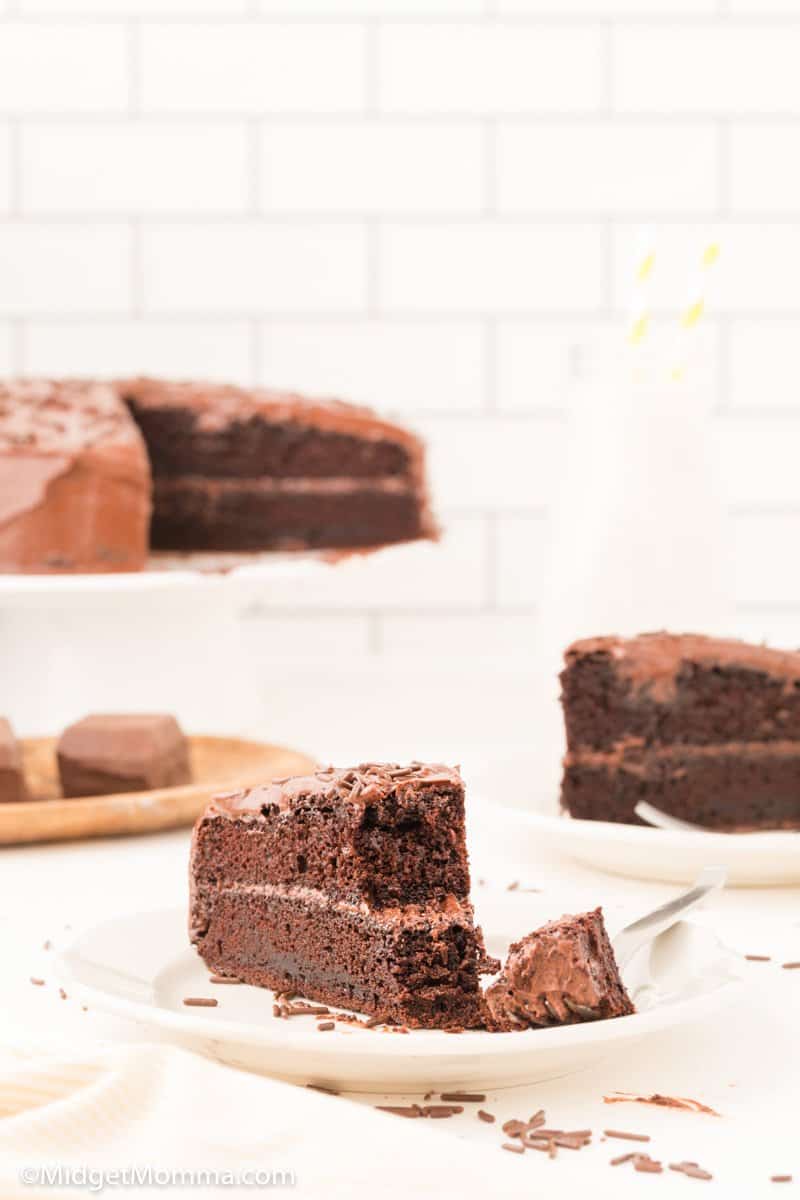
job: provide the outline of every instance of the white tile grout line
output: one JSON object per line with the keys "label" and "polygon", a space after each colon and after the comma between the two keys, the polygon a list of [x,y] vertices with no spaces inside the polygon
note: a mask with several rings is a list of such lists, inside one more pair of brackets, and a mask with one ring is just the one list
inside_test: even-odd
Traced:
{"label": "white tile grout line", "polygon": [[102,8],[89,5],[66,14],[57,12],[21,13],[12,9],[0,15],[0,22],[30,25],[54,25],[85,24],[87,20],[98,25],[120,25],[132,19],[153,27],[198,25],[233,26],[341,26],[364,25],[402,28],[411,25],[424,27],[473,26],[484,27],[492,22],[511,28],[566,28],[583,27],[596,30],[606,28],[609,21],[634,28],[679,29],[691,34],[698,29],[738,28],[797,29],[800,24],[800,15],[777,12],[731,14],[725,8],[715,13],[639,13],[623,9],[610,9],[599,15],[588,13],[531,12],[525,13],[486,11],[474,14],[414,11],[371,15],[362,11],[353,11],[336,15],[293,12],[288,5],[285,12],[189,13],[147,14],[143,16],[132,3],[130,10],[108,14]]}

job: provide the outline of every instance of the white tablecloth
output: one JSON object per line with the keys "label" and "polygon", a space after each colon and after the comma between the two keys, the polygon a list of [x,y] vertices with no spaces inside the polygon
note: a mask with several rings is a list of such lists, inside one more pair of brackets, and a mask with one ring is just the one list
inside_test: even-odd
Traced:
{"label": "white tablecloth", "polygon": [[[70,937],[70,929],[116,914],[186,903],[187,831],[150,837],[3,850],[0,859],[0,951],[2,955],[0,1091],[1,1196],[9,1195],[19,1168],[57,1162],[118,1167],[164,1163],[190,1169],[261,1162],[294,1172],[299,1196],[438,1195],[547,1195],[642,1196],[642,1189],[657,1187],[661,1196],[680,1196],[701,1184],[669,1171],[657,1180],[636,1175],[629,1164],[611,1168],[609,1159],[636,1146],[632,1143],[600,1140],[604,1127],[631,1129],[653,1135],[646,1151],[666,1163],[693,1159],[712,1172],[724,1196],[774,1194],[770,1175],[792,1173],[800,1180],[800,1150],[796,1130],[800,1096],[800,971],[784,971],[779,963],[800,957],[800,909],[797,891],[749,890],[724,894],[697,916],[737,950],[774,955],[774,962],[747,964],[751,986],[741,1004],[706,1025],[665,1033],[578,1075],[490,1094],[483,1106],[498,1116],[496,1125],[481,1124],[472,1105],[458,1117],[435,1122],[408,1121],[368,1110],[396,1098],[331,1097],[233,1071],[160,1046],[137,1047],[152,1035],[59,996],[46,939],[57,945]],[[614,924],[661,901],[674,890],[593,873],[560,860],[517,863],[487,854],[488,832],[472,828],[474,876],[501,890],[514,878],[539,886],[535,918],[604,903]],[[579,1152],[562,1151],[555,1162],[540,1154],[511,1155],[500,1150],[502,1120],[528,1116],[541,1106],[559,1128],[593,1128],[594,1144]],[[601,1098],[612,1090],[692,1096],[720,1111],[720,1118],[633,1105],[606,1106]],[[60,1088],[65,1077],[72,1099],[55,1099],[28,1111],[40,1088]],[[86,1086],[99,1070],[104,1083],[88,1104]],[[30,976],[45,978],[45,987],[32,986]],[[155,1193],[129,1188],[124,1195]],[[37,1194],[30,1184],[20,1194]],[[474,888],[479,912],[481,888]]]}

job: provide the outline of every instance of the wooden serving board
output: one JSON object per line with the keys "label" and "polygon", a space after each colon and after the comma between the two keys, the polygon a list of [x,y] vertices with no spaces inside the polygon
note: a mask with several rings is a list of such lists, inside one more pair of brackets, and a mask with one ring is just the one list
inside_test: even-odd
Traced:
{"label": "wooden serving board", "polygon": [[191,825],[215,793],[241,786],[252,786],[277,777],[303,773],[315,768],[312,758],[283,747],[224,737],[198,736],[188,738],[194,781],[188,785],[141,792],[68,799],[61,798],[56,759],[56,738],[27,739],[22,742],[26,780],[34,799],[28,802],[0,804],[0,845],[7,845],[102,836],[139,834]]}

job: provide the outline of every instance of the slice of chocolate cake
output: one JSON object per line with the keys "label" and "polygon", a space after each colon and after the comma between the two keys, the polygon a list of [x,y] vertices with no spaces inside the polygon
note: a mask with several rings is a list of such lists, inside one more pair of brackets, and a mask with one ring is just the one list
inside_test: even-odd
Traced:
{"label": "slice of chocolate cake", "polygon": [[330,769],[217,798],[195,825],[191,860],[190,936],[211,971],[417,1027],[477,1027],[481,1022],[480,974],[496,970],[498,964],[486,957],[480,929],[474,925],[464,830],[464,787],[457,769],[414,763],[407,767],[371,763],[347,770]]}
{"label": "slice of chocolate cake", "polygon": [[112,388],[104,384],[75,381],[18,380],[0,384],[0,571],[21,573],[110,572],[141,570],[146,558],[150,501],[150,472],[144,444],[132,419]]}
{"label": "slice of chocolate cake", "polygon": [[593,911],[552,921],[511,946],[500,976],[486,991],[486,1026],[495,1031],[507,1032],[526,1028],[564,1024],[623,1016],[635,1011],[620,977],[613,950],[605,928],[601,908]]}
{"label": "slice of chocolate cake", "polygon": [[21,748],[15,737],[10,723],[7,719],[0,717],[0,802],[21,802],[29,799],[23,771],[23,765]]}
{"label": "slice of chocolate cake", "polygon": [[272,549],[363,548],[435,536],[436,531],[427,502],[423,445],[415,435],[368,410],[336,401],[307,399],[298,395],[218,385],[138,379],[116,385],[141,429],[149,451],[154,477],[154,511],[150,541],[155,550],[240,551]]}
{"label": "slice of chocolate cake", "polygon": [[86,717],[66,729],[58,741],[57,754],[62,791],[66,798],[140,791],[177,786],[191,781],[187,741],[175,717],[164,714],[95,714]]}
{"label": "slice of chocolate cake", "polygon": [[561,805],[575,818],[640,823],[634,808],[642,800],[675,817],[713,829],[800,828],[800,654],[695,635],[652,633],[629,639],[603,637],[577,642],[566,651],[566,666],[561,676],[567,743]]}

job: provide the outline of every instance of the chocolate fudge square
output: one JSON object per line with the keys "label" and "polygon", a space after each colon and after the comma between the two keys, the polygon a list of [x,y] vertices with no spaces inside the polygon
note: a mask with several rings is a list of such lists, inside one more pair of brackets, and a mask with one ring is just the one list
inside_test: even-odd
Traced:
{"label": "chocolate fudge square", "polygon": [[57,753],[62,790],[65,797],[77,797],[125,792],[137,792],[186,784],[191,781],[187,741],[175,717],[164,714],[92,714],[68,727],[59,739]]}

